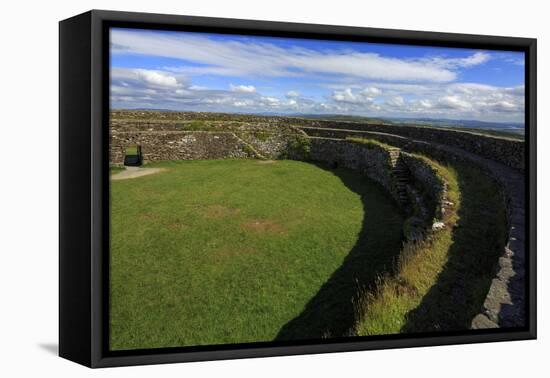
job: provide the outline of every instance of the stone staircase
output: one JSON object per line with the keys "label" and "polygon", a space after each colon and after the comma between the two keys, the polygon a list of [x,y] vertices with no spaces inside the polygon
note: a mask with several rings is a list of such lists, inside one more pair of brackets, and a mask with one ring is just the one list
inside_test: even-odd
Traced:
{"label": "stone staircase", "polygon": [[401,149],[393,147],[389,149],[390,162],[391,168],[391,173],[393,177],[399,202],[403,205],[408,205],[409,199],[407,193],[407,186],[410,181],[410,176],[409,171],[407,167],[400,158]]}

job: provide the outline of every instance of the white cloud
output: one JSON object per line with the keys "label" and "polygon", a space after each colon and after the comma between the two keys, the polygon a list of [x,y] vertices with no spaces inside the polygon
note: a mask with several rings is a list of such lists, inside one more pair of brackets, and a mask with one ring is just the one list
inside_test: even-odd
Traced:
{"label": "white cloud", "polygon": [[233,90],[241,87],[236,85],[226,90],[216,90],[190,84],[184,77],[174,77],[177,85],[171,80],[164,80],[171,74],[157,70],[154,75],[148,75],[139,70],[129,69],[114,69],[111,88],[111,99],[113,108],[136,108],[140,107],[165,108],[178,110],[259,112],[270,111],[285,113],[335,113],[374,116],[434,117],[439,118],[474,119],[513,121],[522,121],[524,114],[524,86],[500,87],[475,83],[441,83],[421,84],[380,83],[355,86],[333,91],[322,100],[317,100],[287,93],[280,96],[266,95],[250,90]]}
{"label": "white cloud", "polygon": [[137,76],[142,79],[148,83],[159,86],[174,87],[178,87],[178,82],[176,78],[165,73],[155,71],[140,69],[134,71]]}
{"label": "white cloud", "polygon": [[435,56],[423,58],[417,60],[418,62],[422,62],[426,64],[454,71],[461,68],[468,68],[486,63],[488,61],[491,59],[491,55],[488,52],[478,51],[466,57],[458,58],[450,58],[443,56]]}
{"label": "white cloud", "polygon": [[485,63],[489,60],[490,60],[490,56],[488,53],[484,52],[477,52],[472,55],[468,57],[459,59],[458,60],[457,64],[461,67],[471,67],[477,65],[479,65]]}
{"label": "white cloud", "polygon": [[250,93],[254,93],[256,92],[256,88],[252,85],[236,85],[230,84],[230,90],[234,92]]}
{"label": "white cloud", "polygon": [[205,90],[209,89],[208,87],[195,85],[192,85],[188,88],[191,90]]}
{"label": "white cloud", "polygon": [[405,100],[400,96],[396,96],[387,100],[385,103],[386,104],[393,107],[401,107],[405,105]]}
{"label": "white cloud", "polygon": [[492,54],[494,58],[513,65],[520,66],[525,66],[525,53],[523,52],[496,52]]}
{"label": "white cloud", "polygon": [[371,96],[375,96],[381,94],[382,92],[381,90],[375,87],[369,86],[371,87],[366,87],[360,92],[363,93],[365,95]]}
{"label": "white cloud", "polygon": [[264,42],[222,41],[194,34],[162,34],[154,32],[138,32],[116,29],[111,31],[112,48],[113,54],[139,54],[173,58],[199,63],[201,66],[173,68],[171,70],[191,75],[204,73],[221,75],[242,76],[248,75],[265,77],[296,76],[307,74],[338,75],[353,78],[393,81],[449,82],[455,80],[457,76],[456,69],[484,63],[490,58],[486,52],[477,52],[465,58],[448,58],[440,57],[428,59],[406,59],[382,56],[375,53],[367,53],[350,50],[334,50],[318,51],[295,46],[286,48]]}
{"label": "white cloud", "polygon": [[430,109],[434,106],[433,105],[431,101],[432,100],[420,100],[418,103],[420,107],[424,108],[425,109]]}
{"label": "white cloud", "polygon": [[254,104],[253,101],[247,100],[238,100],[233,102],[233,105],[237,107],[244,107],[251,106]]}
{"label": "white cloud", "polygon": [[[485,84],[462,82],[448,82],[456,78],[456,70],[484,63],[492,56],[486,53],[478,52],[464,58],[447,59],[439,57],[420,60],[406,60],[350,51],[328,51],[322,52],[298,48],[285,49],[266,43],[219,42],[203,37],[176,38],[148,33],[144,34],[122,33],[119,37],[117,50],[126,45],[125,50],[144,54],[154,50],[158,54],[168,54],[165,50],[179,45],[180,50],[171,53],[176,57],[188,56],[189,60],[204,64],[186,71],[200,70],[223,73],[276,76],[281,75],[291,76],[314,72],[323,74],[324,83],[315,83],[320,87],[330,89],[323,98],[303,97],[298,90],[291,90],[279,95],[266,95],[245,80],[243,84],[231,84],[225,89],[211,89],[203,86],[193,85],[185,70],[158,70],[131,68],[111,68],[111,99],[113,107],[128,108],[146,107],[182,110],[262,112],[267,110],[285,113],[335,113],[377,116],[413,116],[449,118],[522,121],[524,116],[524,86],[499,87]],[[189,52],[191,43],[198,43],[204,47],[203,51]],[[345,75],[344,80],[332,81],[331,75]],[[150,38],[159,44],[145,43],[142,38]]]}
{"label": "white cloud", "polygon": [[[345,107],[346,111],[355,114],[360,114],[376,116],[432,117],[437,118],[476,119],[512,121],[522,121],[524,114],[524,86],[506,87],[500,87],[475,83],[457,83],[405,84],[382,83],[373,85],[357,85],[340,90],[333,91],[330,98],[334,103]],[[371,87],[378,88],[379,92],[370,90]],[[375,93],[378,95],[367,95]]]}
{"label": "white cloud", "polygon": [[186,82],[186,78],[180,75],[178,76],[167,72],[156,70],[140,69],[118,68],[111,68],[111,80],[120,87],[141,86],[164,88],[177,88],[182,87]]}
{"label": "white cloud", "polygon": [[282,104],[281,100],[275,97],[269,96],[262,96],[259,101],[258,105],[263,106],[265,106],[269,108],[277,108],[281,106]]}
{"label": "white cloud", "polygon": [[351,88],[347,88],[342,91],[334,91],[332,94],[332,99],[337,102],[343,103],[358,104],[369,104],[373,102],[373,98],[368,90],[363,90],[354,92]]}
{"label": "white cloud", "polygon": [[473,105],[467,101],[459,96],[455,95],[451,95],[453,96],[446,96],[440,99],[439,102],[440,107],[444,108],[464,110],[466,109],[470,109]]}

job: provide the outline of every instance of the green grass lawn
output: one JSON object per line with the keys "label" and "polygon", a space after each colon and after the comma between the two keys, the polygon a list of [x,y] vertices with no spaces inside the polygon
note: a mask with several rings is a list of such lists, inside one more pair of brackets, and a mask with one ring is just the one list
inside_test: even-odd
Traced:
{"label": "green grass lawn", "polygon": [[381,187],[354,172],[343,170],[330,171],[308,163],[292,161],[262,162],[255,160],[210,160],[150,164],[167,170],[160,173],[135,179],[111,182],[110,317],[110,349],[115,350],[312,338],[341,335],[354,325],[353,301],[358,285],[369,285],[393,264],[401,246],[402,216]]}

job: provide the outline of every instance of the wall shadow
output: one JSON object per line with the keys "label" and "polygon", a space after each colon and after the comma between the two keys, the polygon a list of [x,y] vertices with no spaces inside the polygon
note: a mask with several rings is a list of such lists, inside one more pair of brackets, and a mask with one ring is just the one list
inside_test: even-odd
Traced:
{"label": "wall shadow", "polygon": [[473,318],[482,311],[484,301],[489,290],[499,257],[502,253],[506,236],[506,221],[504,209],[497,211],[504,203],[497,187],[490,183],[490,178],[480,179],[481,172],[457,168],[459,189],[461,193],[461,205],[457,212],[459,219],[452,233],[452,244],[448,253],[448,259],[436,282],[422,299],[420,305],[406,315],[406,323],[400,331],[406,333],[442,331],[453,331],[470,329]]}
{"label": "wall shadow", "polygon": [[[359,288],[372,288],[377,278],[394,267],[402,246],[402,232],[403,216],[395,203],[382,187],[355,171],[333,167],[320,163],[312,163],[320,168],[331,172],[338,177],[348,189],[360,195],[365,215],[356,243],[350,251],[341,265],[321,287],[317,293],[307,304],[301,313],[282,327],[275,340],[317,339],[325,337],[348,336],[354,325],[356,317],[354,305]],[[384,196],[388,201],[376,201],[368,196],[373,194],[373,190],[378,190],[376,197]]]}

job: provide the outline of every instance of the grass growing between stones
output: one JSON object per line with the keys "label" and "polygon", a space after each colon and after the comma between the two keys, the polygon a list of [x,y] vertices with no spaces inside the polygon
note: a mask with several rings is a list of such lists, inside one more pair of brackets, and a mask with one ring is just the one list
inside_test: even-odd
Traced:
{"label": "grass growing between stones", "polygon": [[505,233],[505,210],[502,196],[494,182],[477,168],[461,165],[451,168],[438,170],[445,175],[448,185],[448,199],[455,204],[451,212],[447,211],[445,219],[446,228],[436,234],[429,240],[414,244],[406,244],[400,257],[395,276],[381,278],[376,292],[363,292],[357,310],[359,319],[356,325],[357,335],[367,335],[462,330],[469,329],[473,317],[480,312],[494,272],[494,267],[504,247]]}
{"label": "grass growing between stones", "polygon": [[354,315],[351,303],[357,284],[371,282],[392,264],[400,249],[402,217],[382,188],[353,172],[344,170],[330,171],[304,162],[278,161],[273,164],[261,164],[256,160],[210,160],[156,163],[148,166],[167,168],[164,173],[111,183],[110,316],[110,348],[114,350],[265,341],[276,339],[314,338],[329,334],[335,335],[353,325]]}
{"label": "grass growing between stones", "polygon": [[385,150],[387,150],[395,147],[385,143],[379,141],[375,139],[364,138],[354,137],[346,137],[346,140],[367,146],[372,146],[381,147]]}

